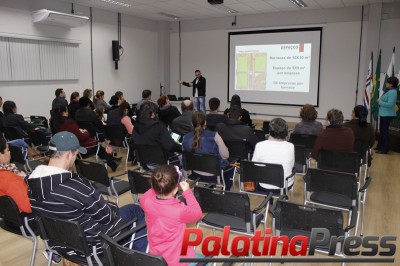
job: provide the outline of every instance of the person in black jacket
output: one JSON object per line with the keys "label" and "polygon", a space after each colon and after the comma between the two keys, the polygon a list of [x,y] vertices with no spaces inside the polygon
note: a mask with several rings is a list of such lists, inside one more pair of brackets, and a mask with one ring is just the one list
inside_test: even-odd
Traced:
{"label": "person in black jacket", "polygon": [[206,80],[202,75],[200,71],[201,70],[196,70],[195,73],[195,79],[191,82],[185,82],[181,80],[176,81],[178,82],[178,83],[188,87],[193,87],[193,91],[194,103],[195,111],[202,111],[205,115],[206,113],[205,101],[206,91]]}
{"label": "person in black jacket", "polygon": [[173,120],[181,115],[179,111],[176,106],[171,105],[167,96],[163,95],[156,101],[159,106],[158,110],[158,114],[159,120],[163,122],[166,126],[170,126],[170,125],[172,121]]}
{"label": "person in black jacket", "polygon": [[[240,96],[235,94],[231,97],[231,101],[230,106],[231,107],[235,105],[239,106],[242,110],[242,116],[240,121],[241,121],[247,124],[251,127],[254,127],[252,123],[252,119],[250,117],[250,113],[245,109],[243,107],[242,109]],[[227,115],[229,111],[228,107],[223,113]]]}
{"label": "person in black jacket", "polygon": [[135,144],[157,145],[161,145],[164,150],[170,153],[175,152],[179,152],[182,150],[181,146],[174,141],[171,136],[164,124],[158,120],[156,115],[157,109],[157,105],[151,102],[146,102],[142,104],[141,110],[141,114],[138,120],[136,121],[133,135],[133,140]]}
{"label": "person in black jacket", "polygon": [[81,122],[89,122],[94,126],[95,126],[98,132],[102,132],[103,128],[103,124],[99,117],[96,114],[91,108],[92,103],[90,99],[86,97],[82,97],[79,99],[79,103],[81,107],[76,111],[75,119],[79,126],[80,121]]}
{"label": "person in black jacket", "polygon": [[5,101],[3,105],[4,116],[3,117],[3,126],[6,127],[15,127],[17,130],[20,136],[24,138],[28,138],[29,136],[29,131],[33,131],[34,130],[36,126],[33,124],[31,124],[26,121],[25,120],[22,115],[18,114],[17,113],[17,107],[14,101]]}

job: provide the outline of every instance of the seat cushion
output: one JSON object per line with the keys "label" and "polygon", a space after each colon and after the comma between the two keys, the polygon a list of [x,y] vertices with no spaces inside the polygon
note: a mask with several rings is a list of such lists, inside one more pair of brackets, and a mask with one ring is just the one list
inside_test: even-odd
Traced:
{"label": "seat cushion", "polygon": [[[222,229],[225,226],[230,226],[232,231],[236,231],[245,233],[246,232],[247,232],[246,228],[246,224],[244,220],[244,219],[230,215],[215,213],[208,213],[207,215],[203,217],[202,222],[208,225],[220,228]],[[259,215],[256,219],[256,226],[258,227],[260,223],[264,217],[263,215]],[[254,232],[254,229],[251,222],[250,224],[250,228],[251,232]]]}
{"label": "seat cushion", "polygon": [[352,207],[352,199],[344,195],[335,193],[327,192],[322,192],[324,191],[320,192],[316,192],[312,193],[310,198],[313,202],[330,205],[339,207],[349,209]]}

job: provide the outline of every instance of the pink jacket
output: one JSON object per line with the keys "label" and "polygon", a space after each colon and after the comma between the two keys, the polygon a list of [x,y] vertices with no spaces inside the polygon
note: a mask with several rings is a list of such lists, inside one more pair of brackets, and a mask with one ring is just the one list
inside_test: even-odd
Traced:
{"label": "pink jacket", "polygon": [[[174,198],[166,199],[158,199],[154,190],[152,188],[140,197],[140,204],[145,213],[147,227],[149,247],[149,253],[154,254],[162,255],[168,264],[169,266],[178,265],[186,265],[188,264],[179,263],[180,254],[184,231],[186,227],[186,223],[197,222],[202,216],[202,211],[193,193],[190,189],[186,190],[183,194],[184,198],[186,199],[187,205],[183,204],[179,200]],[[187,257],[194,257],[195,253],[194,249],[189,249],[188,252]]]}

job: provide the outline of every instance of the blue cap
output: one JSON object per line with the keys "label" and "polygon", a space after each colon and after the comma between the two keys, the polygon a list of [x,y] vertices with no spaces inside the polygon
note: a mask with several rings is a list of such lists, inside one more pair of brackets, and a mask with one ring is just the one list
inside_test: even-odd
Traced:
{"label": "blue cap", "polygon": [[61,152],[66,151],[71,151],[78,150],[81,154],[86,154],[87,152],[86,148],[81,147],[79,141],[75,135],[71,133],[66,131],[61,131],[63,132],[59,132],[52,137],[50,141],[49,149],[55,151]]}

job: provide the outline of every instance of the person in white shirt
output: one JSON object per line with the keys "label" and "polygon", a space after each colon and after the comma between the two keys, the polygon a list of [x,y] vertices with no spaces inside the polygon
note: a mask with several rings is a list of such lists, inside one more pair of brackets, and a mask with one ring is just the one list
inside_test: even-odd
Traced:
{"label": "person in white shirt", "polygon": [[[288,127],[286,121],[281,118],[275,118],[270,122],[269,127],[269,136],[268,140],[263,141],[256,144],[253,156],[252,161],[257,162],[276,164],[280,164],[283,166],[284,174],[285,178],[291,175],[293,167],[294,167],[295,159],[294,145],[286,140],[288,133]],[[259,185],[259,189],[276,193],[279,193],[279,188],[275,186],[267,184],[261,183]],[[294,181],[294,176],[288,180],[288,188],[292,188]]]}

